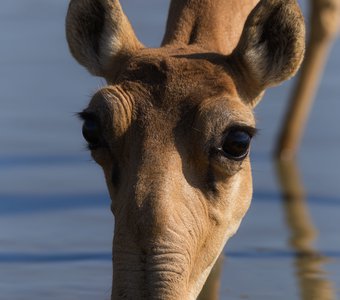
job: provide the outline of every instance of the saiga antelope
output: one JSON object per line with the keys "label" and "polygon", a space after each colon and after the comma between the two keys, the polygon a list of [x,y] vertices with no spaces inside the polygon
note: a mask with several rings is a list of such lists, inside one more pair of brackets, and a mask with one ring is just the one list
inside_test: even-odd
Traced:
{"label": "saiga antelope", "polygon": [[253,109],[260,101],[266,88],[277,85],[295,74],[303,58],[305,32],[303,18],[295,0],[229,0],[171,0],[166,32],[161,47],[156,49],[146,48],[137,38],[118,0],[71,0],[67,17],[67,38],[72,55],[93,74],[106,78],[107,86],[97,92],[81,115],[84,121],[83,132],[95,161],[103,168],[112,203],[111,207],[115,218],[113,245],[113,274],[112,299],[196,299],[210,271],[226,242],[236,231],[249,206],[252,196],[252,183],[249,153],[251,140],[256,131]]}

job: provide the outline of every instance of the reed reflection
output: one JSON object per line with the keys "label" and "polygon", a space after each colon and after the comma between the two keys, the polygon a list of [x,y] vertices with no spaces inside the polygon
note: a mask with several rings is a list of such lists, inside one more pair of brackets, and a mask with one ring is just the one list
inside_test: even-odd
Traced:
{"label": "reed reflection", "polygon": [[327,278],[327,274],[324,269],[324,266],[327,262],[327,258],[321,255],[314,247],[314,242],[317,238],[318,234],[317,230],[314,226],[308,210],[305,192],[299,173],[298,167],[293,159],[288,161],[277,161],[277,168],[278,176],[282,190],[284,211],[286,216],[286,221],[291,233],[289,243],[296,253],[295,260],[296,273],[299,285],[301,300],[330,300],[337,299],[331,281]]}

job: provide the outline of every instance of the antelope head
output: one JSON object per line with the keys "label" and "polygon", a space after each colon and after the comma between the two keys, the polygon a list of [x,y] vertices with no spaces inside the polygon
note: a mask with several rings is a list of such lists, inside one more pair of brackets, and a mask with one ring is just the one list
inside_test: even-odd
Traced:
{"label": "antelope head", "polygon": [[250,204],[252,196],[252,181],[249,154],[251,140],[256,131],[253,109],[258,103],[266,88],[276,85],[289,78],[296,72],[302,60],[304,49],[304,28],[303,19],[295,0],[264,0],[260,1],[218,0],[176,0],[171,3],[166,32],[161,48],[145,48],[137,38],[118,0],[71,0],[66,21],[68,43],[73,56],[93,74],[105,78],[108,84],[97,92],[81,115],[84,121],[83,133],[94,159],[103,169],[112,202],[111,208],[115,218],[113,245],[113,276],[112,299],[196,299],[214,263],[227,241],[236,231]]}

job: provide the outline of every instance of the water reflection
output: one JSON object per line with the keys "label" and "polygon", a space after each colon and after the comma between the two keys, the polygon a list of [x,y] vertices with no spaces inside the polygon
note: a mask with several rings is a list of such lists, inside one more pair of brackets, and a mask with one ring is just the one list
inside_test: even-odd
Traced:
{"label": "water reflection", "polygon": [[339,30],[340,20],[340,0],[310,0],[310,15],[309,22],[310,32],[304,60],[295,88],[293,92],[278,141],[276,151],[276,156],[285,159],[291,159],[296,155],[312,104],[319,85],[320,79],[322,76],[324,67],[327,61],[329,52]]}
{"label": "water reflection", "polygon": [[307,206],[305,192],[299,173],[298,167],[294,160],[288,161],[277,161],[277,170],[278,176],[281,186],[283,198],[283,205],[287,224],[290,230],[290,245],[296,252],[295,260],[294,264],[296,268],[296,273],[300,289],[301,300],[329,300],[336,299],[335,292],[332,283],[327,278],[327,274],[323,268],[328,259],[323,256],[314,248],[313,244],[317,237],[318,233],[312,222]]}

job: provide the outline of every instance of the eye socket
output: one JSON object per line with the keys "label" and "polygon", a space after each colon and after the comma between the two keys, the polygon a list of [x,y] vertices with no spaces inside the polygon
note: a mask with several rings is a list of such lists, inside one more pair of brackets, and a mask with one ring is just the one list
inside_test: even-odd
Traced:
{"label": "eye socket", "polygon": [[93,119],[86,119],[84,122],[82,129],[82,133],[85,140],[88,142],[90,150],[92,150],[98,148],[100,145],[100,130],[99,125],[97,121]]}
{"label": "eye socket", "polygon": [[236,128],[228,131],[224,137],[222,147],[219,149],[224,156],[228,158],[236,161],[240,161],[244,159],[248,155],[249,151],[250,143],[252,138],[252,134],[247,131],[243,129]]}

